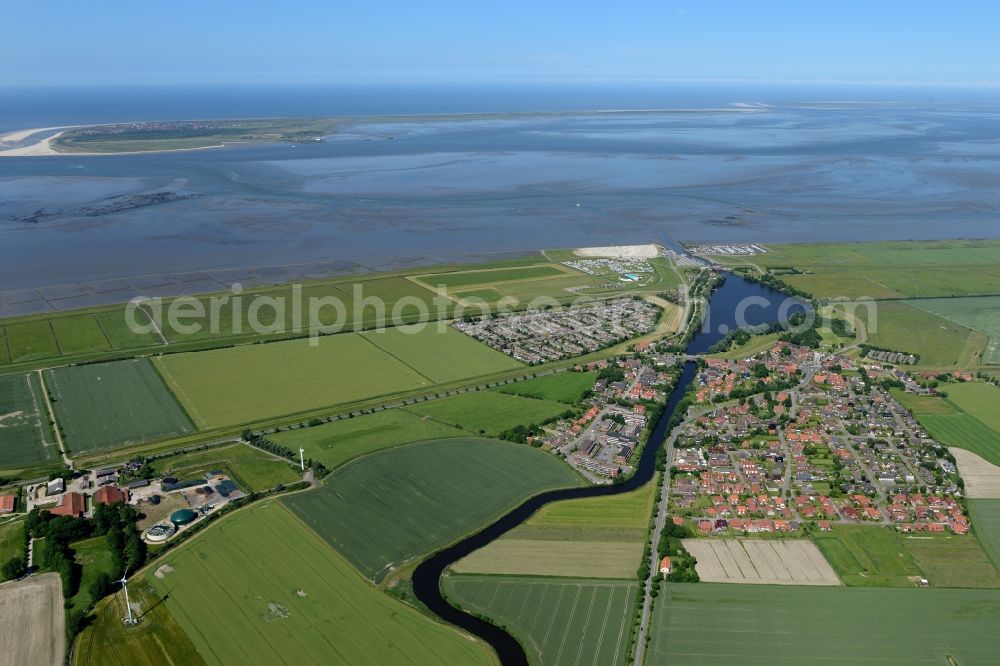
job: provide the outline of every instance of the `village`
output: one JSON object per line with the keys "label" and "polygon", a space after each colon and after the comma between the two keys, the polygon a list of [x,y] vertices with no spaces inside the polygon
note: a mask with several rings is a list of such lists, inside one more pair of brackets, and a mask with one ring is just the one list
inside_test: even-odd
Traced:
{"label": "village", "polygon": [[962,491],[954,460],[947,448],[931,439],[913,418],[876,380],[884,370],[879,364],[859,364],[849,357],[822,353],[780,341],[768,350],[744,360],[707,359],[696,380],[695,397],[689,419],[677,435],[671,466],[672,483],[669,506],[676,519],[689,522],[703,535],[774,533],[800,533],[806,526],[828,532],[835,523],[869,523],[893,527],[901,532],[966,534],[970,527],[961,502]]}
{"label": "village", "polygon": [[454,327],[466,334],[518,360],[531,365],[570,358],[599,350],[651,331],[655,326],[661,310],[644,300],[626,299],[593,305],[561,310],[555,309],[504,315],[454,323]]}

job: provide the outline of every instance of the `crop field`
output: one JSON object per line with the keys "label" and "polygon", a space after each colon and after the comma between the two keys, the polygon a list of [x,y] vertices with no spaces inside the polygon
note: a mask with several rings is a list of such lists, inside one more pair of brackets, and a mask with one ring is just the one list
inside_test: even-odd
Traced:
{"label": "crop field", "polygon": [[[992,464],[1000,466],[1000,429],[995,411],[990,409],[991,401],[1000,398],[1000,390],[987,383],[949,384],[946,389],[948,398],[917,396],[894,390],[893,395],[912,412],[931,437],[948,446],[968,450]],[[976,415],[988,421],[980,420]]]}
{"label": "crop field", "polygon": [[546,505],[521,526],[511,531],[507,536],[528,539],[568,540],[587,541],[598,540],[644,542],[651,517],[656,487],[655,483],[649,482],[637,490],[617,495],[560,501]]}
{"label": "crop field", "polygon": [[195,353],[175,354],[158,357],[155,361],[162,374],[200,428],[232,425],[433,385],[430,381],[402,362],[380,350],[360,335],[352,333],[319,338],[317,346],[310,346],[306,339],[259,345],[249,345]]}
{"label": "crop field", "polygon": [[104,450],[193,431],[191,423],[147,358],[126,361],[58,368],[45,371],[45,382],[55,401],[53,406],[64,432],[66,446],[74,453]]}
{"label": "crop field", "polygon": [[510,509],[528,497],[546,490],[581,485],[581,481],[566,463],[531,447],[486,439],[451,439],[404,446],[375,453],[346,464],[326,478],[322,488],[289,496],[281,500],[368,578],[380,582],[390,571],[420,555],[447,544]]}
{"label": "crop field", "polygon": [[586,578],[613,578],[634,579],[642,558],[643,544],[638,542],[529,540],[513,538],[501,538],[463,558],[452,567],[456,573],[466,573]]}
{"label": "crop field", "polygon": [[552,400],[560,402],[574,404],[580,401],[584,393],[593,388],[597,378],[596,372],[574,372],[570,371],[540,377],[500,387],[492,390],[515,395],[526,396],[544,400]]}
{"label": "crop field", "polygon": [[792,539],[776,541],[735,539],[684,539],[684,548],[697,559],[696,569],[700,579],[705,582],[793,585],[839,585],[840,581],[834,571],[813,543],[805,539]]}
{"label": "crop field", "polygon": [[949,446],[964,448],[969,450],[994,464],[1000,464],[1000,440],[997,432],[968,414],[961,413],[945,415],[917,415],[919,422],[924,426],[930,436],[936,440]]}
{"label": "crop field", "polygon": [[194,478],[212,470],[222,469],[227,472],[247,491],[263,491],[281,484],[288,484],[302,479],[301,475],[288,460],[282,459],[248,445],[238,443],[206,450],[182,454],[154,462],[155,467],[162,473],[185,478]]}
{"label": "crop field", "polygon": [[549,666],[592,665],[616,665],[626,663],[630,639],[631,610],[635,604],[638,585],[632,581],[527,577],[458,575],[452,574],[443,578],[442,586],[449,599],[466,609],[486,616],[507,627],[524,647],[530,663]]}
{"label": "crop field", "polygon": [[43,320],[10,325],[6,326],[6,336],[11,362],[27,361],[58,356],[59,351],[48,320]]}
{"label": "crop field", "polygon": [[330,547],[291,515],[276,501],[238,511],[163,558],[158,576],[146,577],[160,596],[169,595],[166,606],[207,664],[260,663],[334,663],[381,664],[396,663],[402,658],[411,663],[491,664],[493,657],[489,650],[452,629],[427,618],[414,609],[378,591],[360,577]]}
{"label": "crop field", "polygon": [[64,663],[65,647],[65,616],[59,575],[52,573],[47,573],[16,582],[0,585],[0,617],[4,618],[0,625],[0,660],[5,665],[31,664],[37,666],[60,666]]}
{"label": "crop field", "polygon": [[1000,619],[1000,591],[984,590],[914,589],[869,589],[834,587],[752,586],[733,584],[667,584],[654,607],[648,663],[677,665],[780,664],[831,664],[866,663],[910,665],[983,664],[994,663],[998,646],[995,627]]}
{"label": "crop field", "polygon": [[947,386],[943,389],[948,393],[947,400],[956,405],[959,409],[975,418],[991,429],[1000,431],[1000,388],[986,382],[965,382]]}
{"label": "crop field", "polygon": [[879,527],[860,525],[835,525],[831,532],[817,532],[813,534],[813,540],[836,571],[845,585],[861,587],[912,587],[916,584],[914,578],[922,576],[922,572],[905,546],[900,534]]}
{"label": "crop field", "polygon": [[490,286],[500,283],[514,281],[529,281],[545,278],[582,275],[576,271],[554,264],[540,264],[540,265],[490,269],[482,269],[418,275],[416,279],[434,289],[443,286],[449,289],[481,285]]}
{"label": "crop field", "polygon": [[912,300],[909,304],[986,335],[989,339],[983,354],[983,363],[1000,364],[1000,296],[989,297],[947,298]]}
{"label": "crop field", "polygon": [[120,621],[126,614],[123,594],[119,592],[104,599],[94,611],[95,618],[82,632],[74,649],[72,663],[76,666],[162,666],[167,663],[188,666],[202,666],[206,663],[169,611],[169,597],[165,601],[143,577],[129,579],[129,598],[141,615],[142,621],[134,627],[127,627]]}
{"label": "crop field", "polygon": [[[1000,588],[1000,576],[984,551],[976,537],[972,535],[936,535],[932,536],[904,536],[902,541],[932,587],[993,588]],[[978,529],[974,522],[973,529]]]}
{"label": "crop field", "polygon": [[416,404],[403,409],[419,416],[428,417],[438,422],[459,427],[474,433],[495,435],[519,425],[537,424],[544,420],[561,414],[569,408],[566,404],[552,401],[521,397],[489,391],[478,391]]}
{"label": "crop field", "polygon": [[346,419],[342,419],[323,425],[277,433],[269,436],[271,440],[295,450],[303,447],[306,456],[318,461],[332,470],[357,457],[377,451],[419,441],[457,437],[468,437],[471,433],[398,409],[393,409]]}
{"label": "crop field", "polygon": [[8,469],[26,468],[59,459],[58,447],[52,434],[42,392],[37,374],[0,375],[0,467]]}
{"label": "crop field", "polygon": [[996,569],[1000,572],[1000,500],[970,500],[968,504],[974,532],[979,542]]}
{"label": "crop field", "polygon": [[982,334],[902,302],[889,301],[877,303],[877,318],[873,322],[866,308],[860,307],[855,312],[864,323],[869,344],[881,348],[918,354],[922,366],[953,366],[970,367],[976,362],[987,342],[987,338]]}
{"label": "crop field", "polygon": [[1000,499],[1000,467],[967,450],[950,446],[949,451],[955,458],[959,473],[965,484],[964,489],[964,496],[969,499]]}
{"label": "crop field", "polygon": [[367,332],[360,334],[369,342],[414,370],[434,383],[445,383],[462,379],[501,372],[522,367],[521,363],[481,343],[459,331],[448,326],[427,325],[410,327],[397,327]]}

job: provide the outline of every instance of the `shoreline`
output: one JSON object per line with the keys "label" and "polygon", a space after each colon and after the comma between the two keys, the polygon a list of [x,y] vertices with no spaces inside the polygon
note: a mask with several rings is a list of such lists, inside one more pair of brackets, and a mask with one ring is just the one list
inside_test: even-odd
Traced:
{"label": "shoreline", "polygon": [[[564,111],[515,112],[507,111],[457,113],[387,114],[361,116],[309,116],[295,117],[210,119],[214,121],[224,120],[235,121],[264,120],[313,120],[320,118],[341,121],[346,125],[393,122],[428,122],[442,120],[458,122],[485,119],[531,118],[644,114],[718,113],[759,113],[771,110],[770,106],[741,106],[735,105],[731,107],[705,108],[610,109],[591,109]],[[125,123],[102,123],[98,124],[76,125],[20,129],[0,135],[0,157],[53,156],[115,156],[188,151],[212,148],[224,148],[226,144],[185,148],[170,148],[136,151],[88,152],[61,152],[52,148],[51,143],[69,129],[110,126]],[[32,135],[53,130],[62,130],[33,144],[14,148],[3,148],[7,144],[19,143]],[[174,122],[160,120],[126,121],[132,123]],[[267,142],[233,142],[238,143],[271,143]],[[189,119],[175,122],[195,122]]]}

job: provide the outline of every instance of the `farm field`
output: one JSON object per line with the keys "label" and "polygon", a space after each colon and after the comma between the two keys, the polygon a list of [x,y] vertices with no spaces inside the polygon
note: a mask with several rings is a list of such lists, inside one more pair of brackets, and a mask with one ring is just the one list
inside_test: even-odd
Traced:
{"label": "farm field", "polygon": [[634,578],[642,559],[643,545],[637,542],[528,540],[512,538],[501,538],[463,558],[452,567],[456,573],[465,573],[590,578],[614,578],[629,579]]}
{"label": "farm field", "polygon": [[684,548],[697,560],[696,568],[699,578],[704,582],[716,582],[787,585],[839,585],[840,581],[834,571],[813,543],[805,539],[769,540],[720,539],[683,539]]}
{"label": "farm field", "polygon": [[[404,277],[389,277],[336,283],[337,290],[350,297],[353,308],[349,315],[350,321],[357,327],[362,326],[366,328],[404,321],[419,321],[420,308],[425,307],[430,319],[438,319],[440,315],[445,317],[449,316],[454,304],[437,296],[433,291],[423,287]],[[425,305],[417,306],[418,302]]]}
{"label": "farm field", "polygon": [[880,527],[860,525],[834,525],[831,532],[817,532],[812,535],[812,539],[846,585],[860,587],[915,587],[915,577],[923,576],[922,572],[905,546],[901,535]]}
{"label": "farm field", "polygon": [[232,425],[428,386],[432,383],[403,363],[383,352],[356,333],[319,338],[317,347],[310,346],[307,340],[296,340],[158,357],[154,362],[196,423],[202,428]]}
{"label": "farm field", "polygon": [[955,458],[959,473],[965,483],[964,492],[966,499],[1000,499],[1000,466],[996,466],[970,451],[952,446],[949,451]]}
{"label": "farm field", "polygon": [[584,275],[573,270],[557,264],[539,264],[539,265],[489,269],[479,269],[438,273],[428,273],[415,276],[415,279],[433,289],[443,286],[450,290],[463,287],[484,285],[489,286],[499,283],[514,281],[532,281],[541,278],[561,277],[566,275],[575,276]]}
{"label": "farm field", "polygon": [[0,467],[7,469],[27,468],[59,459],[59,451],[50,427],[42,390],[36,373],[28,374],[0,375]]}
{"label": "farm field", "polygon": [[200,477],[210,470],[223,469],[247,491],[263,491],[281,484],[288,484],[302,479],[301,475],[294,466],[287,461],[245,444],[238,443],[206,450],[193,452],[154,461],[154,465],[160,473],[184,478]]}
{"label": "farm field", "polygon": [[724,262],[738,264],[752,263],[764,267],[793,267],[808,272],[804,275],[782,275],[787,282],[818,297],[885,298],[946,296],[988,293],[1000,294],[1000,242],[993,240],[968,241],[877,242],[768,245],[768,253],[748,258],[722,258]]}
{"label": "farm field", "polygon": [[[1000,577],[975,536],[936,535],[932,537],[926,536],[911,536],[903,537],[903,542],[907,550],[912,556],[932,587],[995,588],[1000,588]],[[974,530],[979,528],[973,523]]]}
{"label": "farm field", "polygon": [[442,587],[449,598],[467,610],[482,614],[507,627],[525,648],[530,663],[552,666],[589,665],[614,665],[626,663],[630,639],[631,610],[635,602],[638,585],[632,581],[529,577],[458,575],[452,574],[443,577]]}
{"label": "farm field", "polygon": [[996,569],[1000,572],[1000,500],[969,500],[968,505],[973,527],[973,531],[979,542]]}
{"label": "farm field", "polygon": [[65,647],[65,616],[59,574],[46,573],[23,580],[0,585],[0,615],[5,619],[0,625],[0,654],[5,665],[30,664],[38,666],[60,666],[64,663]]}
{"label": "farm field", "polygon": [[44,371],[47,389],[55,398],[53,406],[63,431],[67,448],[75,454],[103,450],[194,431],[191,423],[147,358],[107,363],[58,368]]}
{"label": "farm field", "polygon": [[652,512],[656,486],[651,482],[636,490],[618,495],[559,501],[545,506],[522,525],[509,532],[506,538],[584,541],[627,541],[644,543]]}
{"label": "farm field", "polygon": [[595,384],[597,376],[594,372],[578,372],[568,371],[536,378],[499,387],[491,390],[514,395],[525,396],[546,400],[552,400],[565,403],[574,404],[579,402],[585,392],[590,390]]}
{"label": "farm field", "polygon": [[422,417],[427,417],[441,423],[456,426],[474,433],[495,435],[519,425],[532,425],[561,414],[570,409],[566,404],[552,401],[521,397],[489,391],[478,391],[407,406],[405,410]]}
{"label": "farm field", "polygon": [[160,560],[160,576],[146,577],[160,596],[170,594],[166,606],[207,664],[258,663],[394,663],[404,656],[411,663],[492,664],[494,658],[487,648],[452,629],[431,620],[370,586],[330,547],[286,511],[280,502],[271,502],[238,511]]}
{"label": "farm field", "polygon": [[863,321],[867,335],[867,343],[876,347],[920,355],[919,366],[948,366],[971,367],[976,365],[987,342],[984,335],[903,302],[895,301],[878,302],[876,317],[874,321],[865,307],[856,308],[855,314]]}
{"label": "farm field", "polygon": [[91,352],[107,351],[111,349],[111,345],[93,316],[87,315],[78,315],[58,318],[52,320],[51,324],[61,353],[67,355]]}
{"label": "farm field", "polygon": [[913,589],[866,589],[833,587],[763,586],[667,583],[654,609],[648,663],[677,665],[778,664],[841,664],[846,663],[911,664],[985,664],[994,662],[998,644],[995,628],[1000,616],[1000,592],[988,590]]}
{"label": "farm field", "polygon": [[289,496],[281,501],[335,548],[365,576],[377,582],[405,562],[451,542],[535,494],[546,490],[582,485],[582,481],[565,463],[532,447],[493,440],[464,438],[426,442],[377,452],[347,464],[327,477],[322,488]]}
{"label": "farm field", "polygon": [[183,664],[187,666],[201,666],[206,663],[169,611],[169,599],[163,600],[142,575],[129,580],[130,600],[142,617],[142,622],[134,627],[127,627],[120,621],[126,614],[123,593],[117,592],[100,602],[94,612],[96,618],[82,632],[74,649],[72,663],[76,666],[161,666],[165,664]]}
{"label": "farm field", "polygon": [[6,326],[7,345],[11,362],[27,361],[58,356],[59,351],[48,320],[43,320],[10,325]]}
{"label": "farm field", "polygon": [[414,370],[434,383],[445,383],[462,379],[501,372],[522,367],[521,363],[499,352],[448,326],[427,325],[427,326],[385,328],[360,334],[369,342]]}
{"label": "farm field", "polygon": [[468,437],[471,433],[398,409],[392,409],[347,419],[342,419],[318,426],[282,432],[269,435],[269,439],[295,450],[304,448],[307,456],[319,461],[329,469],[334,469],[355,458],[373,452],[418,441],[456,437]]}
{"label": "farm field", "polygon": [[24,535],[24,523],[23,519],[16,519],[7,521],[0,523],[0,564],[4,563],[14,557],[23,557],[25,548]]}
{"label": "farm field", "polygon": [[947,398],[918,396],[895,390],[893,394],[915,416],[931,437],[948,446],[966,449],[995,465],[1000,465],[1000,419],[992,405],[1000,404],[1000,389],[982,382],[948,384],[943,390],[949,394]]}
{"label": "farm field", "polygon": [[983,354],[983,363],[1000,364],[1000,296],[986,297],[925,299],[909,301],[909,304],[986,335],[989,339]]}

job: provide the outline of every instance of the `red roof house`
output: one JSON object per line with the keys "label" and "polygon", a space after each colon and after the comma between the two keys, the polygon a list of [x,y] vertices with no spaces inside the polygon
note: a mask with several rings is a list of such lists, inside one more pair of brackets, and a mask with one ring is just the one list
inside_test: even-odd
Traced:
{"label": "red roof house", "polygon": [[16,505],[16,495],[2,495],[0,498],[0,514],[5,514],[14,512]]}
{"label": "red roof house", "polygon": [[94,494],[93,499],[94,504],[111,504],[121,502],[127,502],[129,497],[128,490],[124,491],[114,486],[103,486]]}
{"label": "red roof house", "polygon": [[54,515],[66,515],[78,518],[85,512],[86,505],[85,498],[82,494],[75,492],[69,492],[62,495],[57,506],[47,511]]}
{"label": "red roof house", "polygon": [[666,575],[671,573],[672,569],[672,563],[670,557],[665,557],[661,560],[659,569],[661,574]]}

